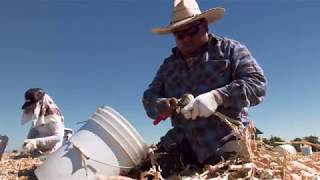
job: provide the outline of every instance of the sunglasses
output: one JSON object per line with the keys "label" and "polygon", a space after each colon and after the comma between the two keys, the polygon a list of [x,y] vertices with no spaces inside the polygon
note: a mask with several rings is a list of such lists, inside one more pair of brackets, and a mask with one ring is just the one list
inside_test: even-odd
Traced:
{"label": "sunglasses", "polygon": [[194,36],[195,35],[200,31],[200,25],[201,23],[198,24],[193,26],[185,30],[179,31],[177,31],[173,32],[174,36],[178,39],[180,40],[184,39],[184,38],[186,35],[190,37]]}

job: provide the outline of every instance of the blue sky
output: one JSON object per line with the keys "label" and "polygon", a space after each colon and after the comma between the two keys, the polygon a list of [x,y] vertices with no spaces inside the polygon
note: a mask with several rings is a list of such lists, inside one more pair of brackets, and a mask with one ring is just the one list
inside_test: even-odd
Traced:
{"label": "blue sky", "polygon": [[[0,5],[0,80],[1,86],[0,100],[0,134],[7,134],[9,138],[9,149],[19,149],[31,124],[20,126],[21,108],[24,91],[30,87],[43,87],[60,107],[65,118],[66,126],[76,130],[81,126],[75,123],[88,119],[98,106],[108,105],[120,112],[140,133],[148,143],[155,143],[170,127],[169,120],[157,126],[152,126],[152,121],[146,116],[141,102],[142,94],[154,76],[159,66],[175,44],[171,36],[160,36],[150,33],[151,28],[168,25],[170,19],[172,0],[67,0],[63,1],[57,0],[1,0]],[[298,137],[313,135],[320,136],[319,127],[320,74],[319,70],[320,60],[320,34],[319,12],[320,1],[277,0],[230,0],[226,1],[216,0],[199,0],[200,7],[203,11],[217,6],[226,8],[225,18],[210,26],[210,30],[215,34],[238,40],[247,46],[264,70],[268,80],[268,94],[264,102],[250,110],[250,117],[263,132],[265,137],[278,136],[288,140]]]}

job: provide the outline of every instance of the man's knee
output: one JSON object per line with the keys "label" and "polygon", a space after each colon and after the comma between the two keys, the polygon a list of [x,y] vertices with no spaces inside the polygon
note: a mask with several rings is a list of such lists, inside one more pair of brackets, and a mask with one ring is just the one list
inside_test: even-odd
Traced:
{"label": "man's knee", "polygon": [[248,157],[250,154],[249,150],[245,142],[241,140],[232,140],[228,142],[227,142],[221,147],[218,150],[218,154],[223,155],[221,154],[230,153],[235,153],[239,155],[240,156],[244,157]]}

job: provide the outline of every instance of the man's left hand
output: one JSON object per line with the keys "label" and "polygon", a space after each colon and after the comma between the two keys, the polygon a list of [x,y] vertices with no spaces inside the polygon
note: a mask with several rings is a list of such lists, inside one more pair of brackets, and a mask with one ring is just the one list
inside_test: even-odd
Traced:
{"label": "man's left hand", "polygon": [[181,108],[181,113],[188,119],[192,118],[194,120],[198,117],[208,117],[212,115],[216,110],[221,103],[218,98],[219,95],[217,91],[214,90],[203,94],[201,94],[195,98],[193,102],[190,103],[182,109]]}

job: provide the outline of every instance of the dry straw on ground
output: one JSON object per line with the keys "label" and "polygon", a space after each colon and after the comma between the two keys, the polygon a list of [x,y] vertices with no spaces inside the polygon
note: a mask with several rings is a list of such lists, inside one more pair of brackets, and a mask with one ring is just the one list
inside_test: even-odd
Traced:
{"label": "dry straw on ground", "polygon": [[40,159],[25,155],[21,155],[17,153],[4,153],[4,154],[0,163],[0,179],[7,180],[15,180],[20,179],[18,180],[37,179],[34,175],[34,171],[38,165],[42,164],[41,163]]}
{"label": "dry straw on ground", "polygon": [[[251,145],[253,152],[253,156],[249,158],[238,158],[222,161],[215,165],[210,165],[203,169],[200,169],[196,171],[192,171],[187,168],[183,171],[178,173],[169,179],[183,179],[187,180],[192,179],[213,179],[211,180],[220,179],[278,179],[295,180],[320,179],[320,153],[318,152],[308,156],[304,156],[298,153],[295,157],[289,154],[280,154],[274,150],[274,148],[261,142],[253,141]],[[41,163],[40,158],[31,158],[30,156],[20,155],[17,153],[5,153],[1,162],[0,163],[0,179],[12,180],[21,179],[36,179],[33,172]],[[153,179],[162,179],[161,174],[157,169],[152,169],[148,172],[144,172],[144,174],[148,174],[148,178],[153,177]],[[130,179],[123,177],[104,177],[98,176],[100,180],[111,179],[115,180],[118,179]]]}
{"label": "dry straw on ground", "polygon": [[[253,153],[253,157],[250,159],[237,158],[223,161],[215,165],[210,165],[203,169],[199,170],[195,172],[190,172],[187,168],[183,171],[178,173],[170,178],[168,179],[181,179],[185,180],[194,179],[198,180],[201,179],[209,179],[213,180],[218,179],[275,179],[298,180],[307,180],[320,179],[320,152],[314,153],[308,156],[304,156],[299,153],[297,155],[293,156],[289,154],[281,154],[272,147],[261,142],[254,143],[257,147]],[[149,174],[154,174],[154,179],[162,179],[154,170],[150,170]]]}

